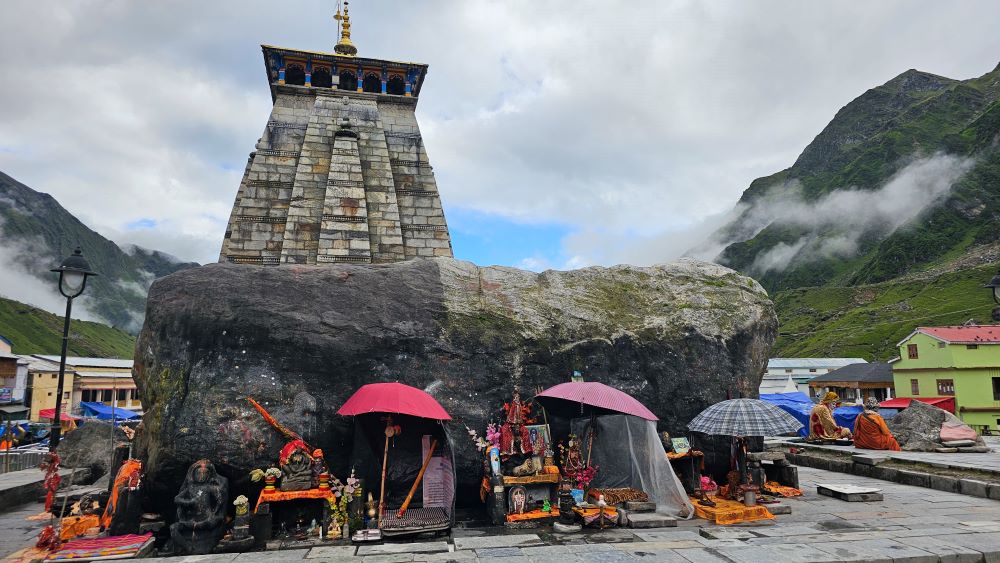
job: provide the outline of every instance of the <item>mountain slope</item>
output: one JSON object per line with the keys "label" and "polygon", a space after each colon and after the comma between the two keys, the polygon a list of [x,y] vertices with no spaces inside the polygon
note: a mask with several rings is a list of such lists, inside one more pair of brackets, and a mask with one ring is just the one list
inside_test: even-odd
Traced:
{"label": "mountain slope", "polygon": [[[877,283],[922,270],[995,239],[996,226],[1000,220],[1000,153],[997,142],[1000,126],[1000,66],[980,78],[959,81],[911,70],[859,96],[839,111],[790,168],[753,182],[740,199],[740,216],[714,235],[715,240],[728,243],[717,260],[756,277],[770,291],[799,287]],[[833,214],[834,205],[852,198],[866,202],[851,217]],[[876,214],[882,205],[890,207],[884,216]],[[893,212],[893,199],[902,200]]]}
{"label": "mountain slope", "polygon": [[165,254],[136,247],[127,252],[85,225],[66,210],[50,195],[36,191],[0,172],[0,244],[16,268],[37,279],[37,283],[55,285],[54,277],[48,270],[56,266],[79,245],[92,268],[101,275],[88,281],[87,291],[81,305],[110,324],[134,333],[141,327],[145,306],[146,292],[153,279],[197,264],[181,262]]}
{"label": "mountain slope", "polygon": [[[20,354],[59,354],[61,349],[61,340],[64,319],[59,316],[16,301],[0,298],[0,334],[13,342],[13,352]],[[73,320],[71,326],[68,354],[76,356],[120,358],[132,358],[134,350],[135,337],[128,333],[99,323]]]}
{"label": "mountain slope", "polygon": [[956,325],[972,320],[988,324],[993,303],[989,292],[981,287],[996,271],[996,265],[981,266],[899,279],[875,284],[846,287],[818,287],[789,289],[772,294],[780,324],[779,337],[772,352],[773,357],[860,357],[870,360],[886,361],[899,353],[894,346],[919,325]]}

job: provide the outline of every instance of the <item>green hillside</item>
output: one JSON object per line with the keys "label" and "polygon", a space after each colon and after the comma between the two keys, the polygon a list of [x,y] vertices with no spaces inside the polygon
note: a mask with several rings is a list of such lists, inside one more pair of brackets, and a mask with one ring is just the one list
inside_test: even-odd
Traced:
{"label": "green hillside", "polygon": [[[758,279],[769,291],[816,286],[847,286],[875,283],[926,270],[938,262],[959,256],[973,247],[995,241],[1000,213],[1000,74],[1000,67],[978,78],[960,81],[911,70],[863,94],[839,111],[790,168],[754,181],[740,199],[747,209],[740,217],[715,234],[715,240],[729,244],[717,260]],[[854,189],[864,193],[884,188],[895,175],[917,161],[941,154],[971,159],[969,168],[938,201],[930,201],[915,219],[895,230],[876,220],[857,233],[858,228],[833,221],[810,223],[810,212],[799,212],[804,221],[789,221],[788,215],[774,210],[770,221],[761,219],[774,204],[768,198],[783,190],[793,190],[806,206]],[[825,248],[846,236],[857,244],[848,252],[824,252]],[[777,250],[785,253],[780,265],[774,266]],[[920,200],[919,194],[912,191],[910,198]]]}
{"label": "green hillside", "polygon": [[[60,354],[63,318],[19,302],[0,298],[0,334],[13,343],[13,352],[21,354]],[[68,354],[77,356],[119,358],[131,358],[134,352],[135,338],[129,333],[99,323],[73,320],[71,324],[71,335]]]}
{"label": "green hillside", "polygon": [[849,287],[813,287],[784,290],[772,294],[780,322],[779,335],[772,357],[861,357],[870,361],[877,360],[885,361],[898,354],[894,346],[919,325],[955,325],[971,320],[983,323],[990,323],[991,309],[995,306],[988,290],[982,287],[997,272],[997,264],[992,264],[905,278],[887,282]]}

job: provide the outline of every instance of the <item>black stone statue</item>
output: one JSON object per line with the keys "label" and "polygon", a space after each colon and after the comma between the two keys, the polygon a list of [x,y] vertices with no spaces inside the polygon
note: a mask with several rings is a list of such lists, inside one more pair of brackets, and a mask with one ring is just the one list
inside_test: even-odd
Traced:
{"label": "black stone statue", "polygon": [[174,500],[177,510],[177,521],[170,528],[175,554],[205,554],[210,553],[224,534],[224,524],[228,498],[228,479],[218,475],[211,461],[203,459],[191,465],[180,491]]}
{"label": "black stone statue", "polygon": [[282,475],[280,490],[285,491],[294,491],[310,489],[313,485],[313,461],[304,449],[299,448],[295,448],[288,456],[284,462],[279,464]]}

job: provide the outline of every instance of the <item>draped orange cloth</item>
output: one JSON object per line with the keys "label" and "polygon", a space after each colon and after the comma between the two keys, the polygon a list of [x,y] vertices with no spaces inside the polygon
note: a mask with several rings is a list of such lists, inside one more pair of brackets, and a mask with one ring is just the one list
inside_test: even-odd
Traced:
{"label": "draped orange cloth", "polygon": [[857,416],[854,431],[854,444],[856,448],[878,450],[901,451],[898,443],[888,428],[883,418],[878,414],[866,411]]}

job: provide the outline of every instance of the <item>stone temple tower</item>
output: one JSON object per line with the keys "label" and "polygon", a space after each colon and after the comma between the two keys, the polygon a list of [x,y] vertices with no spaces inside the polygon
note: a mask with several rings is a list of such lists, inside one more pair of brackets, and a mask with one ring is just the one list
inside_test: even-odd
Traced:
{"label": "stone temple tower", "polygon": [[341,23],[341,37],[332,54],[261,45],[274,106],[265,130],[248,162],[221,247],[220,262],[253,264],[384,263],[417,257],[452,256],[450,238],[432,169],[429,164],[414,112],[428,65],[358,57],[351,39],[347,1],[336,17]]}

